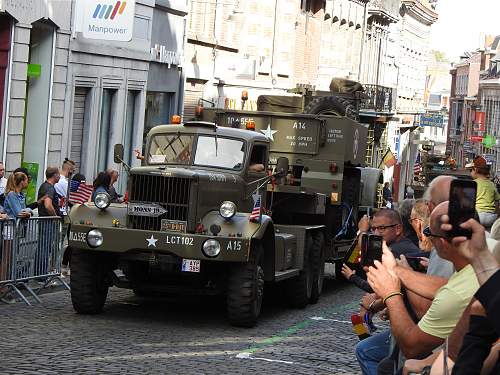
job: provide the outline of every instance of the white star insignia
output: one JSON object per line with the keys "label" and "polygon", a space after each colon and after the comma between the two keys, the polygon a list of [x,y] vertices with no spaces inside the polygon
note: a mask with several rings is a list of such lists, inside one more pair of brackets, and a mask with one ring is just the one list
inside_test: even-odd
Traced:
{"label": "white star insignia", "polygon": [[272,131],[270,124],[268,124],[268,126],[266,130],[260,130],[266,137],[272,141],[274,141],[274,139],[273,135],[279,131],[273,130]]}
{"label": "white star insignia", "polygon": [[155,247],[156,247],[156,243],[158,240],[157,238],[156,240],[152,234],[151,237],[146,239],[146,240],[148,243],[148,247],[152,246]]}

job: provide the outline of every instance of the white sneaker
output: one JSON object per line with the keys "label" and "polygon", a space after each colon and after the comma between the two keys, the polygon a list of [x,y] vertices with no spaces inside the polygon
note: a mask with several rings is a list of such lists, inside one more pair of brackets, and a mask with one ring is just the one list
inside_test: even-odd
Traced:
{"label": "white sneaker", "polygon": [[70,276],[70,271],[69,267],[62,267],[61,272],[61,276],[62,278],[66,278],[66,277]]}

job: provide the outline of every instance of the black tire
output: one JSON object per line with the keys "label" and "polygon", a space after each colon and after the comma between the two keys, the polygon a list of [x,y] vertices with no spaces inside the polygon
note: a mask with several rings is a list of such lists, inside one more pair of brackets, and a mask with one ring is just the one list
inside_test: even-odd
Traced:
{"label": "black tire", "polygon": [[107,296],[109,286],[109,282],[106,278],[106,274],[109,270],[108,263],[100,255],[73,249],[71,263],[71,297],[73,306],[76,312],[80,314],[96,314],[102,312]]}
{"label": "black tire", "polygon": [[237,266],[231,270],[228,278],[227,293],[227,315],[231,324],[242,327],[253,327],[256,323],[261,311],[264,291],[264,272],[260,262],[262,252],[262,248],[260,244],[256,243],[251,250],[249,262]]}
{"label": "black tire", "polygon": [[332,96],[323,96],[314,98],[304,109],[304,113],[311,114],[318,114],[346,116],[347,117],[354,120],[358,120],[358,115],[355,106],[348,100],[340,97]]}
{"label": "black tire", "polygon": [[313,304],[317,303],[322,292],[323,287],[324,275],[325,262],[324,245],[324,233],[319,231],[312,234],[311,260],[313,277],[313,281],[311,295],[309,302]]}
{"label": "black tire", "polygon": [[297,276],[286,281],[284,292],[291,306],[297,308],[305,308],[311,299],[313,284],[313,269],[311,253],[311,249],[313,241],[312,236],[308,234],[306,238],[306,247],[304,250],[304,265],[298,276]]}

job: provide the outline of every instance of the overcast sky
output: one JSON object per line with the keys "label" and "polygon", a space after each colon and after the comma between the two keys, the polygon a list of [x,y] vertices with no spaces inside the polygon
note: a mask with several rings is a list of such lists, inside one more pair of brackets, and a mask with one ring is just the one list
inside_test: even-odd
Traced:
{"label": "overcast sky", "polygon": [[462,52],[467,51],[474,50],[481,46],[483,42],[480,43],[481,35],[489,34],[500,35],[500,24],[499,20],[500,12],[500,0],[476,0],[472,1],[456,0],[438,0],[438,6],[439,20],[431,27],[431,48],[444,52],[450,60],[455,60]]}

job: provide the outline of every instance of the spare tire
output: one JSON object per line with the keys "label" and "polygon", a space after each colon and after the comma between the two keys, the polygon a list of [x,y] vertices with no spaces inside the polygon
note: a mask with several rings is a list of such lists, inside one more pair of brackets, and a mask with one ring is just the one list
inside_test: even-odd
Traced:
{"label": "spare tire", "polygon": [[355,106],[348,100],[340,97],[334,96],[321,96],[313,99],[304,109],[304,113],[309,114],[319,114],[345,116],[349,118],[357,121],[358,115]]}

